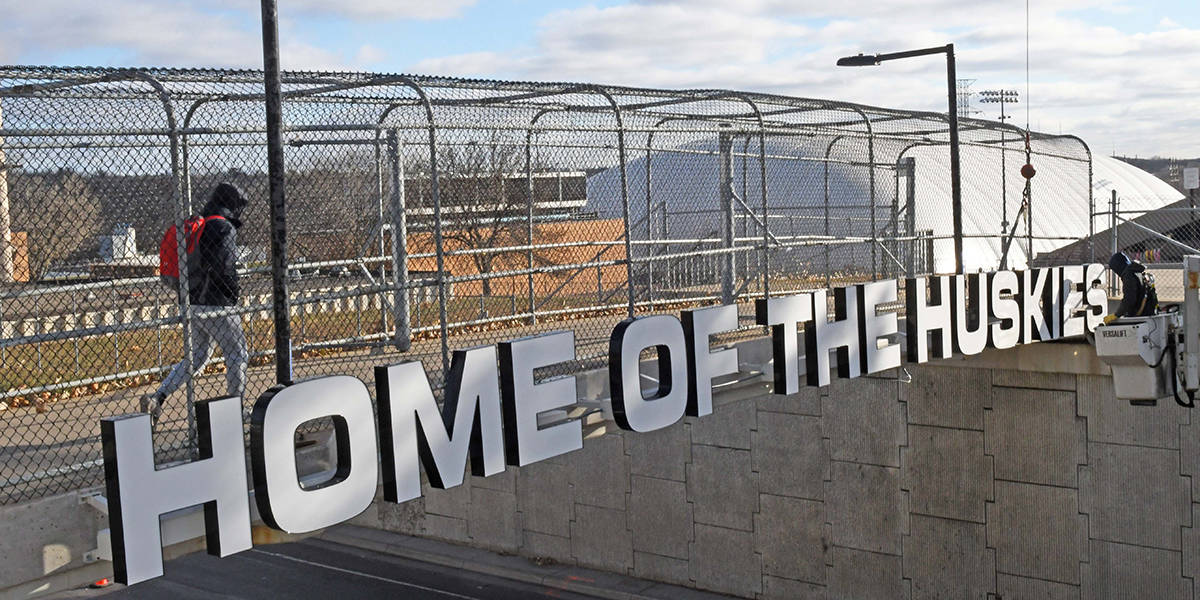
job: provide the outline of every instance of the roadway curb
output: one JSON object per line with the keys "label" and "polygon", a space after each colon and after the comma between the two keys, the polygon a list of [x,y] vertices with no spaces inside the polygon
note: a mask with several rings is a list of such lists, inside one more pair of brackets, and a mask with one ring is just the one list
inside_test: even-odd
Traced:
{"label": "roadway curb", "polygon": [[403,558],[562,590],[610,600],[727,600],[731,597],[679,586],[636,579],[632,577],[566,565],[539,565],[523,556],[497,554],[489,551],[351,525],[340,525],[326,530],[317,537],[324,541]]}

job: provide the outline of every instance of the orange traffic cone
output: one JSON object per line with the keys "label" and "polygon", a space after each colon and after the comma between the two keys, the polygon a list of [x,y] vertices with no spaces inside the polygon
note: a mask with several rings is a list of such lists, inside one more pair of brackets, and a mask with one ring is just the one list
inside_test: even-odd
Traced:
{"label": "orange traffic cone", "polygon": [[112,583],[109,578],[103,578],[89,585],[89,588],[94,589],[104,588],[110,586]]}

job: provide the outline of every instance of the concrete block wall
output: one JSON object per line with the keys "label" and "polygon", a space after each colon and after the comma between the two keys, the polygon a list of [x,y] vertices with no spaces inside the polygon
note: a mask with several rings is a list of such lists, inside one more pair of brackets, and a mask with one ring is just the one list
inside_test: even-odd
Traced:
{"label": "concrete block wall", "polygon": [[0,559],[5,567],[0,572],[0,599],[34,597],[78,587],[112,574],[111,563],[89,561],[87,554],[97,549],[97,532],[108,527],[107,516],[81,502],[82,493],[77,492],[39,499],[28,502],[0,507]]}
{"label": "concrete block wall", "polygon": [[[1200,439],[1200,423],[1192,424],[1190,412],[1168,401],[1154,408],[1134,407],[1113,398],[1111,380],[1091,361],[1025,361],[1021,360],[944,361],[783,396],[765,395],[718,406],[714,414],[649,434],[600,431],[579,452],[488,478],[474,478],[453,490],[426,490],[426,497],[400,506],[379,502],[356,520],[357,524],[750,598],[825,599],[972,598],[987,599],[1196,598],[1193,582],[1200,572]],[[1041,344],[1040,353],[1081,352],[1080,346]]]}

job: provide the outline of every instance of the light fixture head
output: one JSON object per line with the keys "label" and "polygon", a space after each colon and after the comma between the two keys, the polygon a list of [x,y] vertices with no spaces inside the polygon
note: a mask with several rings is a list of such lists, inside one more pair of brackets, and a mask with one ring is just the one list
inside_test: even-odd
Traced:
{"label": "light fixture head", "polygon": [[860,53],[859,55],[840,58],[837,62],[837,66],[848,67],[875,66],[879,65],[878,55],[867,55]]}
{"label": "light fixture head", "polygon": [[990,90],[979,92],[980,100],[981,103],[1018,103],[1019,92],[1010,90]]}

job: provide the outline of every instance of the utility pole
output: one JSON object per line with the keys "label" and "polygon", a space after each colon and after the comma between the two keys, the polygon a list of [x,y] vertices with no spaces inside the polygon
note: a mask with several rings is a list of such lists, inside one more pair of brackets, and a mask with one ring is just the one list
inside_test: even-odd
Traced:
{"label": "utility pole", "polygon": [[963,256],[963,234],[958,116],[959,112],[954,44],[942,46],[892,53],[868,55],[863,54],[840,58],[837,62],[837,66],[848,67],[877,66],[887,61],[942,53],[946,55],[950,160],[952,203],[953,238],[955,259],[955,272],[960,274],[964,272]]}
{"label": "utility pole", "polygon": [[1197,231],[1196,214],[1196,189],[1200,187],[1200,167],[1188,167],[1183,169],[1183,175],[1182,179],[1183,187],[1189,191],[1189,203],[1191,210],[1191,239],[1194,245],[1196,239],[1200,237],[1200,232]]}

